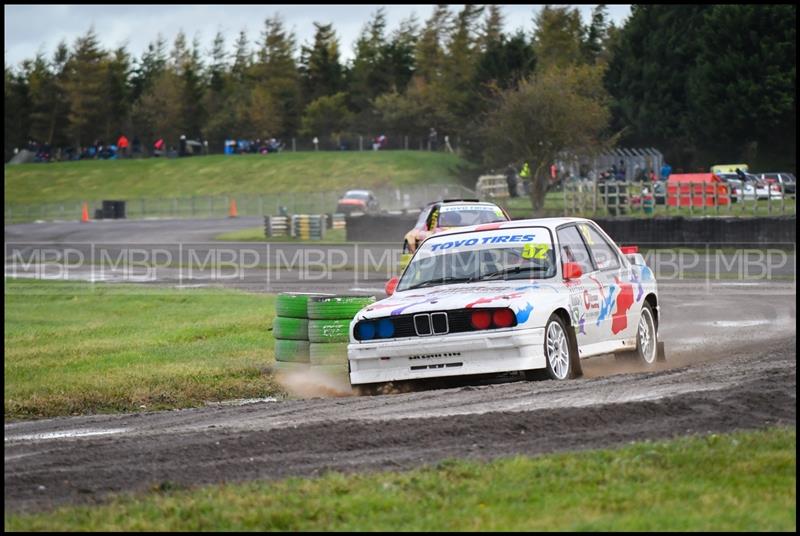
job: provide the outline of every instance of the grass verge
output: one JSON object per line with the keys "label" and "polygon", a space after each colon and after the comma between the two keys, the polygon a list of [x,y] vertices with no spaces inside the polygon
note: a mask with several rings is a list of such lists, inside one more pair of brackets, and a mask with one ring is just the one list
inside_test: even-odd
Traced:
{"label": "grass verge", "polygon": [[400,473],[384,473],[349,476],[331,473],[321,478],[215,486],[119,497],[106,506],[66,507],[50,513],[30,515],[5,515],[5,530],[68,531],[216,531],[243,530],[318,531],[557,531],[796,531],[796,428],[778,428],[768,430],[638,443],[617,449],[505,459],[486,464],[461,461],[444,462],[433,468]]}
{"label": "grass verge", "polygon": [[255,227],[223,233],[214,237],[215,240],[222,241],[245,242],[294,243],[302,243],[312,245],[341,244],[346,242],[346,229],[334,229],[326,230],[323,239],[319,241],[311,240],[302,240],[298,238],[288,236],[282,237],[271,237],[267,238],[263,227]]}
{"label": "grass verge", "polygon": [[274,295],[248,294],[236,290],[155,288],[141,285],[118,285],[26,280],[6,280],[5,304],[4,412],[6,420],[90,413],[175,408],[201,405],[206,401],[271,396],[281,392],[267,368],[274,361],[271,328],[274,312]]}
{"label": "grass verge", "polygon": [[220,195],[236,193],[316,192],[358,188],[398,187],[435,182],[456,183],[456,169],[465,163],[454,154],[419,151],[366,151],[362,152],[288,152],[266,156],[262,155],[213,156],[175,159],[152,158],[148,159],[105,161],[86,161],[5,166],[5,203],[42,203],[74,200],[156,198]]}

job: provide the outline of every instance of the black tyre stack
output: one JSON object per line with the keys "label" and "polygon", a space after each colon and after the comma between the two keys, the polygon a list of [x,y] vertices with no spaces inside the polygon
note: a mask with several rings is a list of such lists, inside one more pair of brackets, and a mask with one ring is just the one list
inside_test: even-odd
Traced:
{"label": "black tyre stack", "polygon": [[348,374],[347,346],[349,341],[349,327],[352,320],[359,310],[375,301],[375,297],[353,296],[314,296],[309,299],[307,307],[308,320],[309,360],[312,371],[319,372],[337,379],[344,379],[349,381]]}

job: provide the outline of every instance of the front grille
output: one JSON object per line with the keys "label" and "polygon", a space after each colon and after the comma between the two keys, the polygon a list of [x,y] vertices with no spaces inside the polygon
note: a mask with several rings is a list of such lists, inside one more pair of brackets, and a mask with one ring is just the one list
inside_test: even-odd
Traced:
{"label": "front grille", "polygon": [[[482,310],[495,311],[491,308],[482,308],[480,309],[463,309],[447,311],[436,311],[429,313],[418,313],[385,317],[390,319],[394,326],[394,332],[390,339],[436,335],[448,333],[459,333],[477,331],[472,326],[470,320],[471,314],[476,310]],[[356,324],[354,333],[355,339],[360,341],[359,325],[363,322],[376,322],[382,319],[363,320]],[[386,340],[376,337],[368,340]],[[512,326],[517,325],[515,320]]]}

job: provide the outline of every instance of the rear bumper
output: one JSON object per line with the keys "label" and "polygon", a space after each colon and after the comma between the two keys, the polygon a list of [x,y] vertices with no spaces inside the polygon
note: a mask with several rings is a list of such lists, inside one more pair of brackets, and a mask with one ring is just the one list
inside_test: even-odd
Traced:
{"label": "rear bumper", "polygon": [[352,385],[427,378],[506,372],[546,368],[543,348],[544,328],[519,330],[512,329],[490,333],[486,331],[428,337],[418,337],[394,341],[362,343],[352,343],[348,345],[348,356],[350,368],[350,381]]}

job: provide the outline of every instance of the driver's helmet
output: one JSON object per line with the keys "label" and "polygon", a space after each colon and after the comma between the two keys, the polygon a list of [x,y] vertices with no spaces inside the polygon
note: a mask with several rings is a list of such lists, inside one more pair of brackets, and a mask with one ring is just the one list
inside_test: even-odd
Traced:
{"label": "driver's helmet", "polygon": [[443,212],[439,218],[438,227],[456,227],[461,225],[462,219],[461,214],[458,212],[452,211],[454,212]]}

